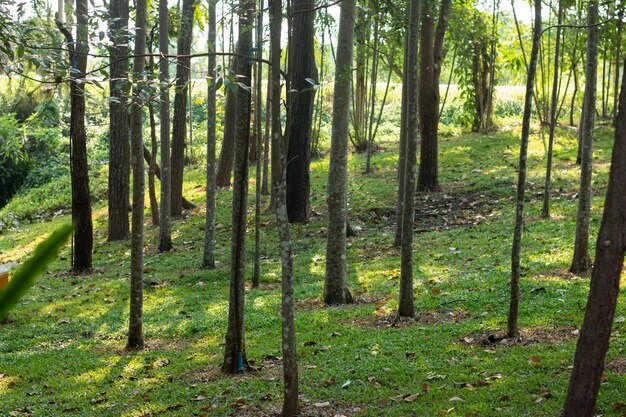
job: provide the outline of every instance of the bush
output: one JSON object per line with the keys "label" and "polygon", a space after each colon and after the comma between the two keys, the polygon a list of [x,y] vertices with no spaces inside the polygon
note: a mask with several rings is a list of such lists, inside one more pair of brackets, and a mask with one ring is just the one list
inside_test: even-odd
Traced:
{"label": "bush", "polygon": [[0,207],[4,206],[18,190],[22,184],[30,166],[30,160],[29,156],[25,151],[22,136],[19,129],[19,124],[13,113],[0,115]]}
{"label": "bush", "polygon": [[506,99],[508,100],[500,100],[496,101],[495,112],[496,117],[504,117],[517,116],[521,117],[523,114],[523,103],[517,100]]}

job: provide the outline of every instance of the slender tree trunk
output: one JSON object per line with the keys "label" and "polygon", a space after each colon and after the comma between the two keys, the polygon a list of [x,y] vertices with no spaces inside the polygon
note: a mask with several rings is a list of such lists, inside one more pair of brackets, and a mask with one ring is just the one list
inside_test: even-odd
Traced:
{"label": "slender tree trunk", "polygon": [[365,136],[363,132],[365,124],[365,104],[367,99],[366,86],[367,57],[365,44],[368,32],[366,28],[370,23],[366,18],[365,7],[358,7],[356,12],[357,18],[357,23],[355,28],[356,36],[356,61],[353,103],[354,107],[353,114],[353,127],[355,138],[354,143],[358,152],[362,151],[366,149],[366,143]]}
{"label": "slender tree trunk", "polygon": [[616,125],[617,116],[618,108],[617,110],[618,100],[618,89],[620,77],[621,49],[621,42],[623,26],[623,20],[624,12],[623,8],[619,8],[618,12],[617,21],[617,34],[615,60],[614,88],[613,115],[613,125]]}
{"label": "slender tree trunk", "polygon": [[[298,373],[296,349],[293,288],[293,270],[292,251],[286,203],[286,172],[281,170],[279,182],[272,182],[273,193],[276,197],[276,214],[280,244],[282,275],[282,309],[281,313],[282,323],[283,375],[284,380],[283,393],[283,406],[282,415],[286,417],[295,417],[298,413]],[[280,73],[281,49],[282,4],[281,0],[269,0],[270,24],[270,79],[268,96],[272,98],[270,102],[272,149],[272,158],[277,157],[284,159],[285,154],[280,115],[280,100],[272,99],[281,95]],[[279,164],[284,167],[284,163]]]}
{"label": "slender tree trunk", "polygon": [[314,21],[315,13],[312,9],[310,0],[292,0],[292,7],[293,31],[289,48],[290,92],[290,113],[288,131],[287,135],[289,142],[287,153],[286,179],[287,183],[287,209],[290,223],[306,223],[308,218],[310,191],[310,152],[315,94],[314,86],[306,79],[317,80],[317,69],[315,63],[314,38]]}
{"label": "slender tree trunk", "polygon": [[151,150],[151,156],[148,162],[149,166],[148,177],[149,195],[151,211],[151,218],[153,226],[159,226],[159,212],[158,203],[156,195],[155,179],[156,169],[157,167],[156,156],[158,149],[156,129],[156,124],[154,110],[152,103],[148,103],[149,118],[150,124]]}
{"label": "slender tree trunk", "polygon": [[424,10],[421,17],[422,21],[421,35],[420,64],[419,108],[420,116],[421,146],[419,170],[417,189],[424,191],[434,191],[439,189],[438,174],[438,143],[439,105],[440,101],[439,84],[443,54],[443,44],[451,7],[451,0],[443,0],[440,5],[438,25],[435,32],[434,16],[435,12],[432,3],[423,3]]}
{"label": "slender tree trunk", "polygon": [[256,36],[255,40],[256,46],[256,57],[259,61],[254,64],[255,86],[254,123],[254,129],[257,140],[257,144],[254,155],[256,168],[255,173],[255,247],[254,268],[252,280],[252,287],[259,288],[261,272],[260,259],[261,245],[260,241],[261,225],[261,159],[263,136],[261,131],[262,127],[261,119],[262,109],[262,64],[260,61],[262,57],[263,27],[263,0],[259,0],[258,6],[257,19],[255,30]]}
{"label": "slender tree trunk", "polygon": [[247,363],[245,354],[244,323],[245,271],[247,208],[248,180],[248,158],[250,135],[251,85],[251,59],[247,58],[252,48],[252,32],[248,29],[253,22],[253,15],[255,7],[253,0],[240,0],[238,45],[237,54],[247,59],[237,59],[237,73],[239,82],[244,85],[238,85],[236,91],[235,146],[235,155],[232,218],[231,268],[228,329],[226,335],[225,355],[222,368],[223,372],[232,373],[242,372]]}
{"label": "slender tree trunk", "polygon": [[87,64],[88,42],[88,0],[76,0],[76,43],[72,38],[72,34],[61,25],[59,26],[66,38],[70,52],[70,61],[72,65],[71,80],[71,120],[70,124],[71,156],[72,220],[74,224],[75,232],[72,251],[72,268],[74,272],[82,272],[90,270],[92,266],[93,228],[91,213],[91,203],[89,185],[85,122],[85,99],[84,80]]}
{"label": "slender tree trunk", "polygon": [[[159,243],[158,248],[159,252],[164,252],[168,251],[172,248],[171,231],[171,173],[170,140],[169,99],[169,63],[167,59],[161,59],[160,66],[161,99],[160,108],[160,128],[161,150],[161,210]],[[161,55],[169,55],[168,16],[168,9],[167,0],[159,0],[159,50]]]}
{"label": "slender tree trunk", "polygon": [[128,60],[122,59],[128,56],[128,25],[129,7],[128,0],[111,0],[110,5],[110,18],[109,31],[113,45],[110,49],[110,94],[112,98],[109,103],[109,141],[108,206],[108,240],[113,241],[127,238],[129,234],[129,220],[128,216],[129,198],[130,157],[129,138],[129,126],[128,103],[127,98],[130,88],[128,80]]}
{"label": "slender tree trunk", "polygon": [[[402,236],[402,219],[404,196],[404,188],[406,161],[407,144],[408,98],[408,75],[409,71],[408,64],[408,60],[404,59],[403,63],[402,84],[401,118],[400,127],[399,153],[398,162],[398,199],[396,205],[396,225],[394,247],[400,247]],[[406,58],[409,54],[409,37],[406,35],[404,45],[404,55]]]}
{"label": "slender tree trunk", "polygon": [[404,187],[404,198],[402,216],[402,234],[400,288],[398,314],[402,317],[415,317],[413,286],[413,258],[414,216],[417,162],[417,151],[419,132],[419,90],[418,67],[418,54],[420,11],[420,0],[411,0],[410,5],[408,29],[407,33],[408,39],[407,55],[404,60],[409,63],[407,67],[408,73],[404,78],[408,81],[407,104],[407,137],[406,160]]}
{"label": "slender tree trunk", "polygon": [[590,283],[590,289],[585,316],[577,345],[568,393],[563,413],[563,417],[591,417],[595,415],[595,406],[603,374],[606,353],[608,349],[614,315],[619,292],[620,279],[624,263],[624,255],[626,251],[626,218],[623,211],[626,206],[626,83],[622,80],[610,174],[602,221],[596,245],[596,258]]}
{"label": "slender tree trunk", "polygon": [[268,84],[266,96],[266,114],[265,127],[263,151],[263,161],[262,184],[261,191],[262,195],[270,195],[269,182],[269,158],[271,118],[271,71],[268,71]]}
{"label": "slender tree trunk", "polygon": [[[207,141],[206,180],[205,237],[202,267],[209,269],[215,269],[215,189],[216,191],[215,181],[216,128],[216,59],[215,55],[208,55],[208,63],[209,79],[207,83]],[[208,27],[209,32],[208,37],[208,44],[215,52],[216,38],[216,7],[214,2],[209,2],[208,7],[209,20]]]}
{"label": "slender tree trunk", "polygon": [[519,284],[521,271],[520,264],[520,258],[524,217],[525,193],[527,166],[527,155],[530,132],[530,126],[531,112],[537,65],[538,52],[541,36],[541,0],[535,0],[534,9],[535,16],[534,21],[533,40],[528,71],[522,125],[517,190],[515,224],[512,248],[511,263],[510,304],[509,308],[507,333],[510,338],[518,337]]}
{"label": "slender tree trunk", "polygon": [[[377,89],[377,83],[380,51],[379,53],[379,19],[380,15],[377,10],[374,19],[373,41],[374,43],[372,54],[372,60],[369,105],[368,127],[366,136],[367,140],[366,173],[371,173],[371,160],[373,152],[373,142],[374,138],[373,133],[373,126],[375,122],[374,116],[376,103]],[[377,6],[370,4],[370,8],[374,9]]]}
{"label": "slender tree trunk", "polygon": [[324,302],[328,304],[341,304],[353,302],[347,283],[346,256],[347,196],[347,168],[350,97],[350,84],[353,52],[355,5],[355,0],[343,0],[341,10],[337,46],[332,123],[332,131],[327,192],[328,210],[328,234],[326,264],[326,273],[324,291]]}
{"label": "slender tree trunk", "polygon": [[178,216],[182,215],[182,193],[186,135],[187,125],[186,121],[191,69],[191,60],[189,56],[191,50],[193,22],[195,6],[195,0],[183,0],[182,7],[180,33],[178,39],[177,52],[178,56],[176,70],[176,89],[174,102],[172,134],[171,175],[171,216]]}
{"label": "slender tree trunk", "polygon": [[570,271],[574,273],[581,273],[589,270],[591,263],[589,252],[589,223],[591,207],[591,192],[593,145],[593,133],[595,114],[597,71],[598,39],[598,27],[594,26],[598,15],[598,0],[590,0],[589,4],[587,25],[588,23],[587,57],[585,75],[585,89],[579,136],[580,140],[581,170],[575,240],[574,245],[574,253]]}
{"label": "slender tree trunk", "polygon": [[546,219],[550,217],[550,212],[549,208],[550,204],[551,179],[554,137],[557,114],[556,115],[558,97],[559,77],[560,48],[562,19],[563,15],[562,0],[558,1],[558,11],[555,47],[553,82],[550,105],[550,118],[549,139],[547,157],[546,175],[545,182],[543,204],[542,213],[542,217]]}
{"label": "slender tree trunk", "polygon": [[[231,175],[233,167],[235,140],[235,127],[236,97],[235,92],[230,86],[225,88],[226,92],[226,99],[224,107],[224,120],[222,145],[220,153],[216,175],[216,186],[221,187],[229,187],[231,183]],[[236,74],[237,63],[237,59],[235,56],[232,60],[231,67],[229,71],[229,76],[233,78]]]}
{"label": "slender tree trunk", "polygon": [[142,348],[144,343],[143,328],[143,255],[144,225],[144,198],[145,180],[143,154],[143,103],[142,92],[144,79],[145,59],[143,55],[146,51],[147,5],[147,0],[138,0],[136,6],[136,15],[134,73],[133,103],[131,110],[131,140],[133,176],[131,255],[131,285],[129,327],[127,349],[135,349]]}

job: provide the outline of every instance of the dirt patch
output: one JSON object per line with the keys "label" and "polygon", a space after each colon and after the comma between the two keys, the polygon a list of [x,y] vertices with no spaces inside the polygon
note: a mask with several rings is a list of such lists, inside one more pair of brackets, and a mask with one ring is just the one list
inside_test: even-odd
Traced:
{"label": "dirt patch", "polygon": [[[416,233],[446,230],[463,227],[470,227],[479,224],[492,214],[495,206],[500,200],[496,195],[485,192],[456,192],[452,189],[445,192],[423,193],[416,194],[415,203],[415,224],[414,229]],[[372,207],[359,217],[360,222],[386,225],[395,224],[395,209]]]}
{"label": "dirt patch", "polygon": [[572,326],[560,328],[548,328],[544,327],[528,328],[523,328],[519,330],[520,336],[517,338],[508,338],[505,332],[500,330],[482,331],[466,335],[460,340],[460,344],[475,347],[504,347],[514,345],[524,345],[542,344],[557,345],[561,343],[575,339],[578,337],[579,332],[577,328]]}
{"label": "dirt patch", "polygon": [[487,193],[473,192],[465,193],[443,192],[435,193],[421,193],[416,196],[415,217],[415,232],[417,233],[440,230],[447,230],[462,227],[474,226],[484,221],[487,216],[493,212],[493,208],[499,201],[498,197]]}
{"label": "dirt patch", "polygon": [[459,311],[441,310],[437,310],[418,312],[415,318],[400,317],[395,313],[384,307],[380,307],[372,314],[366,317],[354,317],[349,319],[353,326],[361,328],[404,328],[415,324],[420,325],[436,325],[444,323],[457,323],[469,318],[469,312],[463,310]]}
{"label": "dirt patch", "polygon": [[320,310],[326,307],[322,300],[319,298],[310,298],[302,300],[295,300],[295,311],[309,311]]}
{"label": "dirt patch", "polygon": [[562,268],[552,271],[546,273],[538,275],[537,278],[542,279],[549,279],[547,280],[553,279],[569,281],[578,280],[585,280],[590,278],[591,274],[591,270],[587,272],[580,274],[575,274],[571,272],[566,268]]}
{"label": "dirt patch", "polygon": [[608,371],[614,374],[621,375],[626,375],[626,357],[620,357],[622,358],[617,358],[612,360],[607,363],[606,367],[606,371]]}

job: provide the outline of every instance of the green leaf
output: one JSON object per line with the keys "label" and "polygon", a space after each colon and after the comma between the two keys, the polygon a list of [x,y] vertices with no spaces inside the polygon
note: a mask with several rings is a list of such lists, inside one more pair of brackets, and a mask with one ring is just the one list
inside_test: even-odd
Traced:
{"label": "green leaf", "polygon": [[34,253],[19,269],[10,282],[7,288],[0,292],[0,321],[3,321],[9,310],[15,306],[23,296],[29,288],[33,286],[37,277],[45,271],[48,264],[56,258],[58,252],[68,239],[73,229],[71,225],[64,225],[51,234],[45,241],[41,243],[35,248]]}

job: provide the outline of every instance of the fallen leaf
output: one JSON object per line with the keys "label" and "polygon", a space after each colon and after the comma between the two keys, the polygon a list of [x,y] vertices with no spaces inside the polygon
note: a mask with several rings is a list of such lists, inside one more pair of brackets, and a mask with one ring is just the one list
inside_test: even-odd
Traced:
{"label": "fallen leaf", "polygon": [[347,388],[351,383],[351,380],[347,380],[341,387],[343,389]]}
{"label": "fallen leaf", "polygon": [[405,397],[402,399],[406,402],[411,402],[418,398],[420,394],[421,393],[414,393],[416,394],[412,394]]}
{"label": "fallen leaf", "polygon": [[335,379],[331,379],[333,378],[329,379],[328,379],[323,382],[324,387],[328,387],[334,384],[335,383]]}
{"label": "fallen leaf", "polygon": [[369,382],[373,384],[374,386],[378,388],[382,386],[381,385],[376,379],[374,376],[370,376],[367,378]]}
{"label": "fallen leaf", "polygon": [[57,321],[57,324],[69,324],[70,322],[69,318],[65,317],[66,318],[62,318]]}
{"label": "fallen leaf", "polygon": [[198,396],[192,399],[192,401],[202,401],[206,399],[206,397],[202,395],[198,395]]}
{"label": "fallen leaf", "polygon": [[536,356],[531,356],[528,360],[529,363],[540,363],[541,361],[540,357]]}
{"label": "fallen leaf", "polygon": [[431,375],[427,376],[427,380],[442,380],[446,378],[446,375],[436,374],[429,374]]}
{"label": "fallen leaf", "polygon": [[622,402],[617,402],[619,403],[615,403],[613,407],[614,410],[620,410],[626,408],[626,403]]}
{"label": "fallen leaf", "polygon": [[304,343],[304,346],[313,346],[317,344],[317,342],[313,340],[309,341],[308,341]]}
{"label": "fallen leaf", "polygon": [[450,402],[464,402],[464,400],[460,397],[453,397],[448,400]]}
{"label": "fallen leaf", "polygon": [[324,402],[314,403],[314,407],[319,408],[326,408],[331,406],[330,402],[326,401]]}
{"label": "fallen leaf", "polygon": [[428,393],[430,391],[430,387],[429,384],[425,383],[422,386],[422,392]]}
{"label": "fallen leaf", "polygon": [[237,398],[232,404],[231,402],[231,407],[234,408],[238,409],[244,407],[245,405],[245,399],[243,398]]}
{"label": "fallen leaf", "polygon": [[269,401],[273,399],[273,395],[271,393],[267,393],[269,394],[266,394],[260,398],[260,400],[265,401]]}

